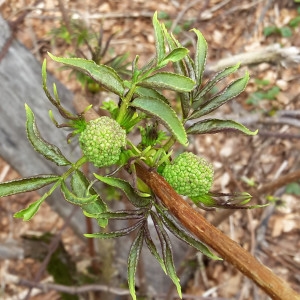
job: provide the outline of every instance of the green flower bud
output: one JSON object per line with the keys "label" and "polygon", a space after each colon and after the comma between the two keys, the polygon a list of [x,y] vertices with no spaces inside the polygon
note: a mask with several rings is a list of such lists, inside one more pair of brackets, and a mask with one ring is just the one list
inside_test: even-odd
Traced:
{"label": "green flower bud", "polygon": [[212,164],[207,161],[206,159],[198,157],[194,154],[190,152],[184,152],[177,157],[173,162],[173,163],[166,166],[163,171],[162,174],[167,181],[174,189],[178,194],[184,195],[190,197],[196,197],[202,195],[207,194],[211,187],[213,182],[213,177],[214,173]]}
{"label": "green flower bud", "polygon": [[119,159],[121,152],[121,148],[126,146],[126,131],[114,120],[105,116],[91,121],[87,123],[85,130],[81,134],[79,140],[81,149],[88,160],[98,167],[109,166],[115,164]]}

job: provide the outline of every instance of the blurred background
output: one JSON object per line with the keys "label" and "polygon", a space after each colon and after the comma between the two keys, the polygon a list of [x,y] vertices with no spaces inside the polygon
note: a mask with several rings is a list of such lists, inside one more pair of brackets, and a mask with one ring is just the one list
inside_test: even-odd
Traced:
{"label": "blurred background", "polygon": [[[0,0],[0,13],[8,27],[1,26],[0,68],[3,76],[0,94],[5,91],[6,81],[14,84],[16,94],[19,86],[25,91],[31,88],[29,81],[8,76],[8,68],[17,62],[10,60],[14,40],[22,46],[19,56],[30,53],[38,64],[31,72],[40,78],[40,65],[46,57],[48,70],[62,85],[61,90],[66,92],[69,106],[73,105],[72,100],[79,97],[92,104],[101,114],[101,105],[113,97],[87,78],[69,69],[63,69],[48,58],[47,51],[57,56],[73,56],[86,58],[113,66],[125,79],[130,73],[131,63],[136,55],[140,56],[140,66],[146,63],[155,53],[152,19],[153,13],[157,10],[159,19],[192,53],[196,37],[189,30],[195,27],[201,31],[208,43],[207,67],[205,73],[205,81],[224,68],[241,62],[241,74],[247,69],[252,77],[244,93],[220,109],[213,116],[236,120],[253,130],[259,129],[258,135],[253,137],[232,133],[223,133],[194,137],[190,142],[189,150],[209,159],[215,166],[215,179],[213,190],[220,192],[247,191],[253,195],[253,204],[272,203],[266,208],[225,213],[218,211],[203,211],[204,215],[228,235],[243,246],[300,293],[300,73],[300,1],[280,0],[201,0],[187,1],[171,0],[152,1],[136,0],[109,1],[49,0],[40,1],[18,0]],[[79,226],[84,233],[91,224],[74,219],[75,212],[66,213],[64,218],[59,210],[45,204],[32,221],[26,223],[12,217],[15,212],[23,208],[38,197],[37,193],[0,198],[0,299],[129,299],[126,287],[126,248],[122,249],[117,242],[87,241],[78,231]],[[175,258],[184,293],[184,299],[269,299],[257,287],[226,262],[209,260],[174,240]],[[152,299],[178,299],[171,286],[158,265],[154,267],[147,263],[150,254],[146,251],[143,255],[144,261],[138,274],[140,285],[145,279]],[[0,140],[1,145],[0,159],[0,181],[16,178],[26,173],[21,161],[16,161],[16,154],[4,155],[6,140]],[[93,284],[93,287],[78,295],[62,294],[57,286],[51,286],[51,282],[60,283],[66,287]],[[124,200],[120,194],[108,189],[104,193],[111,206],[119,205]],[[3,103],[10,99],[2,99],[0,106],[0,120],[7,110]],[[20,140],[26,140],[25,128],[20,127]],[[36,153],[32,151],[28,159],[34,165]],[[11,125],[1,122],[0,132],[6,130]],[[176,108],[176,97],[172,94],[167,95]],[[27,99],[25,94],[18,97],[23,104]],[[56,136],[55,128],[48,133]],[[22,63],[13,67],[22,69]],[[17,122],[11,114],[12,123]],[[47,121],[43,126],[47,129]]]}

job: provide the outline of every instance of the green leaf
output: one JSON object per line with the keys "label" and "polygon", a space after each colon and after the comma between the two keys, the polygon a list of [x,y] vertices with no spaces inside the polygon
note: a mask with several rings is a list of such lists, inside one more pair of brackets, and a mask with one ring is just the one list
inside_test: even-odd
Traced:
{"label": "green leaf", "polygon": [[166,268],[163,260],[160,256],[154,243],[151,237],[150,233],[147,226],[146,228],[145,226],[144,230],[145,236],[145,241],[149,250],[154,257],[159,263],[161,267],[165,273],[166,275],[167,273]]}
{"label": "green leaf", "polygon": [[282,37],[291,37],[293,33],[290,27],[286,26],[283,27],[279,29],[279,30]]}
{"label": "green leaf", "polygon": [[104,177],[97,174],[93,175],[99,180],[111,186],[119,188],[125,193],[128,199],[134,206],[139,207],[145,207],[149,205],[151,200],[151,198],[147,197],[142,197],[136,193],[133,187],[127,181],[112,177]]}
{"label": "green leaf", "polygon": [[154,89],[144,87],[140,86],[137,86],[135,90],[135,92],[138,96],[142,97],[151,98],[155,98],[159,99],[168,104],[169,104],[169,102],[167,98],[165,98],[165,96]]}
{"label": "green leaf", "polygon": [[198,118],[209,113],[213,111],[230,100],[234,98],[240,94],[245,88],[249,80],[249,74],[247,71],[244,76],[234,81],[228,86],[226,88],[222,93],[218,94],[206,102],[201,105],[189,118],[189,119],[193,119]]}
{"label": "green leaf", "polygon": [[142,220],[129,227],[119,230],[111,232],[103,232],[88,234],[84,234],[85,237],[92,238],[108,239],[122,237],[120,236],[124,236],[132,232],[140,227],[144,224],[144,220]]}
{"label": "green leaf", "polygon": [[166,72],[158,72],[151,76],[147,77],[142,81],[138,83],[138,85],[153,88],[159,88],[172,90],[178,92],[190,92],[195,86],[195,82],[189,78],[178,74]]}
{"label": "green leaf", "polygon": [[202,253],[210,258],[214,260],[223,260],[217,256],[210,251],[208,247],[198,240],[193,237],[188,231],[178,224],[174,218],[167,212],[162,211],[164,210],[159,210],[159,213],[162,218],[163,221],[167,228],[178,238],[182,240]]}
{"label": "green leaf", "polygon": [[46,194],[44,194],[40,199],[30,204],[27,208],[23,209],[16,213],[14,215],[15,218],[21,218],[25,221],[29,221],[37,212],[39,209],[41,205],[48,195]]}
{"label": "green leaf", "polygon": [[133,300],[137,300],[135,289],[135,276],[139,258],[141,250],[142,250],[144,235],[144,231],[140,230],[137,236],[133,242],[131,246],[128,258],[128,282],[129,290]]}
{"label": "green leaf", "polygon": [[197,36],[197,42],[195,59],[195,63],[196,81],[197,85],[201,86],[203,74],[205,68],[207,53],[207,47],[208,49],[207,43],[205,39],[200,31],[196,29],[192,29],[192,31],[194,31]]}
{"label": "green leaf", "polygon": [[147,113],[154,117],[159,119],[170,131],[179,142],[184,145],[188,144],[187,136],[184,128],[181,122],[178,118],[175,111],[168,105],[164,102],[158,99],[152,99],[145,97],[139,97],[134,100],[131,105]]}
{"label": "green leaf", "polygon": [[155,12],[153,16],[153,21],[152,19],[154,29],[155,39],[156,54],[157,60],[157,64],[161,64],[160,63],[163,59],[165,56],[166,49],[165,48],[164,37],[162,28],[160,23],[158,20],[157,16],[157,12]]}
{"label": "green leaf", "polygon": [[236,65],[229,67],[226,68],[215,75],[196,95],[194,99],[193,109],[194,107],[194,109],[198,108],[200,104],[204,101],[204,98],[203,98],[218,82],[235,72],[240,67],[240,63],[237,63]]}
{"label": "green leaf", "polygon": [[35,150],[41,154],[47,159],[55,163],[59,166],[61,166],[70,165],[71,163],[64,157],[59,148],[54,145],[51,144],[46,141],[41,137],[35,122],[35,118],[33,113],[29,106],[25,104],[26,115],[27,119],[26,124],[26,129],[28,138],[32,145]]}
{"label": "green leaf", "polygon": [[104,216],[100,215],[107,212],[107,206],[105,203],[91,185],[90,181],[86,177],[81,171],[77,170],[73,174],[71,178],[71,186],[74,194],[79,198],[86,198],[87,196],[93,198],[94,196],[94,201],[85,204],[81,204],[81,207],[85,215],[90,216],[96,218],[99,226],[105,228],[108,223],[108,219]]}
{"label": "green leaf", "polygon": [[57,57],[49,53],[48,54],[54,61],[59,62],[72,67],[82,72],[87,75],[108,90],[122,97],[125,90],[124,85],[122,80],[116,72],[115,70],[105,65],[97,64],[93,61],[80,58],[65,58]]}
{"label": "green leaf", "polygon": [[248,135],[256,135],[258,131],[258,130],[254,131],[250,131],[248,128],[241,124],[232,120],[209,119],[208,119],[197,122],[197,123],[194,124],[187,129],[187,133],[190,134],[205,134],[210,133],[210,134],[219,132],[224,131],[238,130]]}
{"label": "green leaf", "polygon": [[81,206],[81,205],[86,204],[93,202],[97,199],[98,195],[86,195],[86,197],[79,197],[77,196],[68,189],[64,181],[61,184],[61,191],[65,199],[69,202],[73,204]]}
{"label": "green leaf", "polygon": [[131,219],[139,219],[143,218],[146,212],[144,209],[140,209],[138,210],[131,210],[110,212],[106,212],[95,214],[90,214],[85,212],[85,215],[88,217],[95,218],[99,217],[103,218],[112,219],[124,220]]}
{"label": "green leaf", "polygon": [[16,194],[30,191],[37,190],[45,186],[58,181],[60,178],[60,176],[50,175],[40,175],[38,176],[30,177],[19,179],[9,181],[0,183],[0,197],[2,197]]}
{"label": "green leaf", "polygon": [[181,60],[188,54],[189,50],[183,47],[179,47],[174,49],[167,55],[167,56],[163,58],[164,59],[160,62],[159,66],[162,67],[166,66],[169,62],[177,62]]}
{"label": "green leaf", "polygon": [[161,244],[163,255],[164,265],[165,263],[167,273],[170,278],[173,282],[177,289],[177,292],[180,298],[182,298],[182,294],[181,290],[180,281],[176,274],[173,258],[172,248],[170,240],[166,231],[164,228],[162,223],[159,217],[153,212],[151,212],[151,216],[153,221],[155,225],[155,228],[159,237]]}

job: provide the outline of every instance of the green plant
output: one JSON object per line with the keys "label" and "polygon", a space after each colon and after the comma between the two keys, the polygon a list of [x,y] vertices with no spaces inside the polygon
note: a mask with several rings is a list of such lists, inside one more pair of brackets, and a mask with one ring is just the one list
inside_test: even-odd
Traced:
{"label": "green plant", "polygon": [[[103,36],[103,30],[102,23],[98,33],[88,26],[81,19],[70,19],[60,23],[60,26],[51,30],[50,34],[52,37],[52,42],[62,41],[68,45],[72,46],[73,49],[71,57],[79,57],[92,60],[97,64],[104,64],[113,68],[120,74],[125,75],[129,75],[127,68],[129,65],[127,61],[128,53],[107,58],[110,47],[110,42],[116,34],[112,34],[105,42]],[[72,68],[71,75],[74,75],[81,85],[86,88],[89,92],[94,93],[100,92],[102,89],[101,85],[92,78],[83,73]]]}
{"label": "green plant", "polygon": [[[298,15],[290,20],[287,26],[277,27],[279,26],[268,26],[264,28],[263,33],[266,37],[273,35],[279,35],[287,38],[292,36],[293,34],[293,29],[299,26],[300,22],[300,7],[298,7],[297,11]],[[296,1],[294,2],[298,2],[300,1]]]}
{"label": "green plant", "polygon": [[[171,166],[175,167],[182,158],[186,167],[185,159],[189,157],[194,161],[193,170],[199,174],[194,179],[192,173],[182,171],[181,176],[188,176],[191,181],[198,180],[199,186],[195,186],[196,194],[190,193],[194,186],[189,186],[189,180],[185,184],[183,193],[189,195],[199,207],[211,207],[240,208],[250,201],[250,195],[246,193],[234,194],[224,194],[209,192],[213,178],[212,166],[193,154],[183,153],[171,163],[172,149],[177,142],[185,148],[188,144],[188,135],[212,133],[235,130],[250,135],[256,134],[237,122],[212,118],[196,119],[206,116],[241,93],[245,88],[249,79],[248,71],[240,78],[234,80],[222,90],[207,97],[217,84],[239,69],[239,64],[225,69],[217,74],[205,84],[202,83],[207,51],[207,44],[202,34],[198,30],[192,29],[198,39],[194,57],[190,57],[188,49],[184,48],[157,18],[154,13],[153,22],[155,35],[156,55],[147,65],[139,68],[137,55],[132,65],[132,73],[130,79],[123,79],[117,71],[110,67],[94,61],[80,58],[65,58],[57,57],[49,53],[51,59],[81,72],[109,91],[120,97],[119,105],[107,104],[106,106],[112,117],[101,117],[93,121],[84,119],[85,113],[91,106],[87,107],[83,113],[75,115],[62,107],[55,85],[52,96],[47,86],[46,60],[43,64],[42,73],[44,90],[49,100],[60,114],[67,122],[59,125],[51,111],[50,116],[57,128],[68,127],[73,130],[70,138],[79,134],[79,142],[84,154],[77,162],[72,162],[64,156],[58,147],[49,143],[41,137],[31,108],[25,104],[27,121],[26,128],[28,138],[34,149],[47,159],[64,168],[63,175],[50,174],[42,175],[0,183],[0,197],[39,189],[48,185],[52,186],[41,198],[24,209],[16,213],[15,217],[30,220],[37,212],[40,206],[55,189],[60,189],[65,199],[72,204],[80,206],[83,212],[87,217],[96,219],[100,227],[106,227],[109,220],[137,220],[133,225],[113,232],[102,231],[84,235],[89,238],[116,238],[138,231],[131,247],[128,260],[128,284],[132,298],[136,300],[135,283],[135,274],[141,249],[145,243],[164,271],[173,281],[181,298],[181,289],[174,265],[170,240],[166,228],[181,239],[213,259],[221,259],[210,251],[208,247],[181,226],[178,220],[170,214],[163,203],[139,175],[138,169],[142,166],[153,171],[157,170],[168,178]],[[88,179],[80,169],[88,161],[101,168],[106,175],[93,174],[96,180],[122,191],[134,208],[132,210],[114,211],[109,210],[101,192],[97,191],[96,183]],[[180,100],[181,108],[179,114],[172,108],[171,101],[163,94],[162,90],[176,91]],[[154,222],[161,248],[157,250],[148,227],[149,217]],[[121,167],[133,176],[131,182],[115,176]],[[140,144],[134,144],[130,139],[128,133],[141,133]],[[174,72],[165,72],[164,67],[173,64]],[[109,174],[106,166],[115,166],[115,171]],[[165,129],[159,127],[158,123],[163,124]],[[194,120],[191,126],[188,121]],[[205,179],[198,177],[204,175]]]}
{"label": "green plant", "polygon": [[254,105],[258,105],[260,101],[265,100],[269,100],[271,101],[276,99],[276,97],[280,91],[280,88],[277,86],[270,86],[270,81],[268,80],[255,79],[256,89],[256,91],[252,93],[248,99],[246,101],[247,104]]}

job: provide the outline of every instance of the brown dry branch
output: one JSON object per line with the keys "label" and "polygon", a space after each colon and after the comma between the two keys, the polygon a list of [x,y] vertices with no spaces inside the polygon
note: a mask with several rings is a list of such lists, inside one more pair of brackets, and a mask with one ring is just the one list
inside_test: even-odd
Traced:
{"label": "brown dry branch", "polygon": [[139,177],[149,186],[156,196],[158,196],[169,211],[180,221],[182,225],[203,242],[217,252],[225,260],[231,264],[253,281],[273,299],[284,300],[300,300],[300,295],[290,288],[287,283],[275,275],[272,271],[262,264],[254,257],[237,243],[233,241],[210,223],[198,212],[191,207],[183,198],[178,195],[164,179],[164,178],[154,171],[150,171],[141,165],[137,165],[136,169]]}

